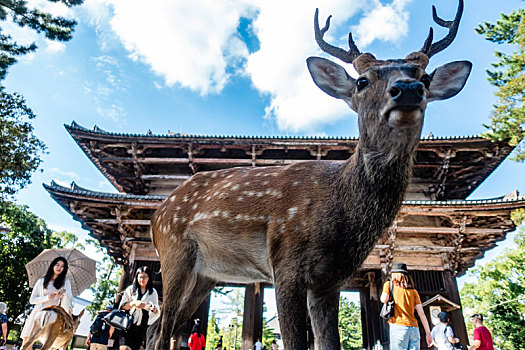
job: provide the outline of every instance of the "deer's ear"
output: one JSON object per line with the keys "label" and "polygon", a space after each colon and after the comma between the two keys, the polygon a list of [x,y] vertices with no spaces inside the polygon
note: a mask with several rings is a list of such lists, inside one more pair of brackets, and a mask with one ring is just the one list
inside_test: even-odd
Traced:
{"label": "deer's ear", "polygon": [[447,99],[454,96],[462,90],[470,73],[472,67],[472,63],[468,61],[458,61],[452,62],[439,67],[434,71],[430,75],[432,79],[429,88],[430,92],[427,98],[429,102],[431,101]]}
{"label": "deer's ear", "polygon": [[355,86],[355,80],[349,76],[343,67],[326,59],[318,57],[309,57],[307,60],[307,65],[310,73],[316,85],[324,92],[333,97],[341,99],[347,99],[351,97]]}

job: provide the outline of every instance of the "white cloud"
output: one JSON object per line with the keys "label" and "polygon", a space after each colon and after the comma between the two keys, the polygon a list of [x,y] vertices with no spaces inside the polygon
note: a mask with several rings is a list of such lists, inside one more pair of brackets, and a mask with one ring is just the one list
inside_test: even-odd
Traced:
{"label": "white cloud", "polygon": [[[293,132],[316,132],[320,126],[349,115],[349,108],[343,103],[327,96],[314,85],[307,70],[305,60],[308,56],[321,54],[314,40],[313,29],[313,14],[319,3],[313,0],[287,2],[262,0],[232,0],[219,2],[212,0],[177,1],[161,0],[144,5],[144,1],[132,0],[87,0],[88,15],[101,16],[91,21],[98,28],[110,28],[123,44],[132,59],[145,63],[169,86],[177,85],[188,88],[200,94],[220,93],[229,80],[231,74],[240,74],[250,77],[255,88],[270,97],[270,103],[266,109],[265,117],[275,122],[281,130]],[[324,38],[335,45],[346,47],[346,37],[348,33],[348,19],[363,10],[364,18],[353,29],[357,44],[363,48],[374,40],[396,41],[406,34],[408,16],[406,5],[412,0],[396,0],[384,5],[377,0],[371,3],[365,0],[327,0],[320,5],[320,15],[321,27],[329,14],[333,14],[332,27]],[[250,54],[246,45],[239,36],[237,30],[241,16],[253,20],[252,29],[260,43],[260,50]],[[352,75],[352,66],[346,68]]]}
{"label": "white cloud", "polygon": [[[66,171],[54,167],[50,168],[49,168],[45,171],[49,172],[49,175],[53,177],[57,177],[68,178],[68,180],[75,179],[77,180],[81,178],[80,177],[77,173],[70,171]],[[69,187],[69,183],[67,186]]]}
{"label": "white cloud", "polygon": [[65,45],[63,42],[52,41],[47,39],[45,39],[46,46],[45,51],[48,53],[52,54],[64,51],[66,46]]}
{"label": "white cloud", "polygon": [[372,43],[375,39],[386,41],[394,42],[405,36],[408,31],[408,22],[409,14],[406,7],[412,0],[395,0],[390,4],[383,5],[379,0],[375,0],[374,4],[374,8],[361,19],[358,25],[351,27],[359,41],[360,47],[365,47]]}

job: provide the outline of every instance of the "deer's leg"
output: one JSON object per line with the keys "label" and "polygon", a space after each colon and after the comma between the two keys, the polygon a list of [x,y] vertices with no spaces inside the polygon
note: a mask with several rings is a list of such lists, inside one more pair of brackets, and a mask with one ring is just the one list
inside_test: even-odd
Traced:
{"label": "deer's leg", "polygon": [[30,336],[23,341],[22,345],[21,350],[31,350],[34,343],[40,336],[41,330],[36,332],[34,332],[34,330],[38,329],[40,327],[39,326],[35,320],[35,324],[33,325],[33,332],[32,332],[31,336]]}
{"label": "deer's leg", "polygon": [[185,323],[197,309],[214,287],[216,282],[208,278],[199,275],[196,270],[194,261],[186,257],[185,259],[177,260],[181,263],[175,263],[172,258],[171,262],[162,266],[163,276],[163,299],[164,301],[159,326],[157,332],[158,338],[155,346],[157,350],[166,350],[170,348],[170,339],[177,336],[177,334]]}
{"label": "deer's leg", "polygon": [[313,291],[309,290],[307,295],[308,303],[308,308],[313,330],[315,342],[315,350],[340,350],[340,343],[338,331],[339,292],[337,289],[335,290]]}
{"label": "deer's leg", "polygon": [[52,327],[48,327],[45,332],[45,341],[43,345],[42,346],[41,350],[49,350],[53,344],[56,338],[57,337],[53,336],[53,331]]}
{"label": "deer's leg", "polygon": [[284,348],[288,350],[307,350],[307,325],[306,288],[303,283],[298,283],[293,273],[287,274],[283,274],[275,273],[275,288],[277,303],[277,307],[279,315],[279,322],[281,330]]}

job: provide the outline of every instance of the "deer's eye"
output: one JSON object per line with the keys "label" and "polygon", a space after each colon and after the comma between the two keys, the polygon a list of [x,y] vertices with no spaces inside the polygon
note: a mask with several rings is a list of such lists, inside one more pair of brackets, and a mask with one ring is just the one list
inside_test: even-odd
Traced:
{"label": "deer's eye", "polygon": [[425,86],[428,89],[430,85],[431,81],[431,77],[427,74],[425,74],[425,76],[424,74],[420,80]]}
{"label": "deer's eye", "polygon": [[356,84],[357,90],[360,91],[364,89],[365,87],[369,85],[369,81],[365,78],[359,78],[358,80],[357,78]]}

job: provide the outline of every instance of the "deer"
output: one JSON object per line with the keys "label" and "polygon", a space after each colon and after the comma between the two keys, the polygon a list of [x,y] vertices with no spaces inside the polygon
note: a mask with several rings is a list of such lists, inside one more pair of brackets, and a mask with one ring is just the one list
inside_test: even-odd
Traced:
{"label": "deer", "polygon": [[344,162],[322,161],[308,161],[273,167],[240,167],[197,173],[174,190],[158,208],[151,220],[151,236],[158,253],[162,272],[164,304],[154,337],[155,349],[168,349],[170,338],[178,336],[182,327],[219,281],[244,284],[262,282],[274,285],[284,348],[288,350],[307,350],[307,315],[311,320],[315,349],[340,349],[338,326],[339,293],[344,282],[358,270],[378,240],[392,224],[401,207],[411,177],[414,155],[420,139],[427,103],[452,97],[462,91],[473,65],[467,61],[455,61],[439,67],[429,74],[425,70],[431,57],[449,46],[455,38],[463,10],[464,1],[460,0],[454,21],[441,20],[433,6],[433,18],[438,25],[448,28],[448,33],[443,39],[434,43],[432,27],[420,50],[409,54],[403,59],[378,60],[370,53],[361,53],[349,33],[349,51],[327,43],[323,38],[330,25],[330,16],[321,30],[316,9],[314,17],[315,39],[322,51],[346,63],[351,63],[360,76],[354,80],[341,65],[321,57],[309,57],[305,62],[314,82],[326,94],[344,101],[358,114],[359,139],[354,153]]}
{"label": "deer", "polygon": [[71,315],[62,307],[58,305],[53,305],[40,310],[36,316],[31,336],[22,344],[22,350],[27,350],[32,349],[34,342],[39,341],[42,343],[42,350],[55,349],[67,350],[68,346],[71,342],[72,338],[78,327],[85,310],[83,310],[77,315]]}

